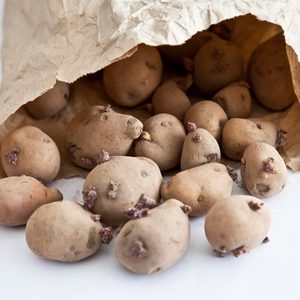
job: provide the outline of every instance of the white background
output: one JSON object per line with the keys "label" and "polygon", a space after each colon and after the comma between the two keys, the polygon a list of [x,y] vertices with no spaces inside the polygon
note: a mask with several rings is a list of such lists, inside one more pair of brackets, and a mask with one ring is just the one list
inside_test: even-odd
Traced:
{"label": "white background", "polygon": [[[26,244],[24,236],[24,227],[14,228],[0,227],[0,299],[6,300],[65,299],[94,299],[116,300],[137,299],[216,299],[224,300],[271,299],[300,299],[300,232],[300,198],[300,173],[294,174],[290,173],[288,183],[284,191],[279,195],[266,200],[271,210],[273,219],[271,231],[269,235],[270,243],[262,245],[250,253],[237,258],[230,256],[223,258],[215,257],[205,237],[203,228],[204,218],[191,219],[191,243],[186,255],[174,266],[165,272],[149,276],[142,276],[133,274],[127,271],[119,265],[114,256],[113,249],[113,242],[109,247],[104,247],[94,256],[84,261],[70,264],[47,261],[41,259],[31,253]],[[81,188],[83,181],[78,178],[70,181],[63,180],[58,183],[66,200],[81,200]],[[234,193],[245,193],[235,186]],[[0,0],[1,10],[4,2]]]}

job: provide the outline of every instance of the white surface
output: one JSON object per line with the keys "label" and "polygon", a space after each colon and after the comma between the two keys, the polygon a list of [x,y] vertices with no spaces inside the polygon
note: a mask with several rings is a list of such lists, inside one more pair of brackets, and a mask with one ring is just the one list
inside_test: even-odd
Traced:
{"label": "white surface", "polygon": [[[0,239],[1,243],[0,254],[0,299],[11,300],[20,299],[24,300],[89,299],[121,300],[132,299],[184,299],[195,297],[206,300],[215,299],[229,300],[240,299],[300,299],[300,291],[298,286],[300,265],[300,237],[299,233],[300,223],[300,202],[298,198],[300,191],[300,173],[294,174],[290,173],[288,184],[282,193],[265,201],[270,208],[273,216],[271,231],[269,235],[270,243],[263,244],[251,252],[236,258],[230,255],[223,258],[215,257],[205,237],[203,225],[204,218],[195,218],[191,220],[191,243],[186,255],[174,266],[164,272],[148,276],[135,275],[124,269],[115,259],[113,251],[113,243],[107,247],[103,247],[96,255],[84,261],[76,263],[62,263],[47,261],[36,256],[28,249],[24,236],[24,227],[16,228],[8,228],[0,225]],[[69,181],[65,180],[60,181],[59,185],[66,199],[80,200],[83,179],[75,178]],[[244,192],[235,186],[234,193]]]}

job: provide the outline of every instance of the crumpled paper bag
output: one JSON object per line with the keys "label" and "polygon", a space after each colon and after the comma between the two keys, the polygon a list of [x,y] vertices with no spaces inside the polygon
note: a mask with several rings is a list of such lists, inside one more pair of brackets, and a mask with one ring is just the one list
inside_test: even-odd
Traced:
{"label": "crumpled paper bag", "polygon": [[[234,27],[230,37],[242,50],[246,62],[257,45],[279,32],[284,31],[286,42],[293,48],[287,47],[296,94],[299,99],[299,65],[297,56],[300,52],[300,23],[299,18],[300,4],[297,0],[273,1],[268,0],[194,1],[161,1],[145,0],[139,1],[105,0],[10,0],[5,2],[4,19],[3,66],[3,77],[0,92],[0,123],[4,122],[0,128],[0,139],[13,128],[28,124],[34,124],[49,134],[58,144],[62,153],[63,161],[59,177],[66,177],[78,175],[84,176],[85,172],[71,165],[65,154],[63,144],[63,133],[67,124],[77,111],[87,105],[108,103],[109,99],[97,85],[81,80],[71,86],[72,94],[69,107],[50,120],[37,121],[32,119],[24,108],[19,109],[23,104],[34,99],[51,88],[57,79],[70,83],[87,74],[96,72],[116,60],[129,55],[135,51],[135,46],[141,43],[152,45],[181,44],[197,32],[206,29],[212,24],[237,16]],[[293,170],[300,170],[300,135],[295,134],[300,126],[299,104],[295,104],[285,113],[278,118],[278,124],[287,132],[286,142],[282,150],[286,158],[287,165]],[[135,110],[130,110],[130,114],[134,114],[143,119],[147,117],[146,109],[142,107]],[[128,110],[116,107],[117,111],[129,112]]]}

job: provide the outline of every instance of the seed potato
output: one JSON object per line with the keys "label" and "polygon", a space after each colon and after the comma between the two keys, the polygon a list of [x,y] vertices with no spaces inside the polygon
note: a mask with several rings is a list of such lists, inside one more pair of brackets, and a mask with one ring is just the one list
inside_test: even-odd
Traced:
{"label": "seed potato", "polygon": [[209,163],[180,172],[175,175],[167,182],[163,183],[161,189],[161,193],[163,200],[166,200],[174,198],[191,207],[192,210],[190,214],[192,216],[198,216],[205,215],[210,210],[213,205],[224,198],[229,197],[232,191],[233,181],[224,165],[219,163]]}
{"label": "seed potato", "polygon": [[1,159],[3,168],[7,176],[19,176],[24,175],[31,176],[43,182],[52,182],[58,173],[60,168],[60,153],[56,144],[48,135],[36,127],[32,126],[26,126],[19,128],[12,131],[4,138],[1,144]]}
{"label": "seed potato", "polygon": [[143,274],[151,274],[165,270],[175,264],[184,254],[188,248],[190,237],[190,228],[188,216],[185,212],[187,208],[179,200],[171,199],[156,208],[152,209],[149,216],[129,221],[123,227],[115,239],[115,254],[119,262],[125,267],[134,273]]}

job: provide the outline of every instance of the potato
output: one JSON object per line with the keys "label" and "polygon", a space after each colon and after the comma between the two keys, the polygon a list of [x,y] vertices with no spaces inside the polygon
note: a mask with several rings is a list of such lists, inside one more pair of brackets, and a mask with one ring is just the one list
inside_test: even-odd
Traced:
{"label": "potato", "polygon": [[196,127],[205,129],[211,133],[218,142],[220,142],[222,133],[223,127],[227,120],[226,114],[220,105],[212,101],[204,100],[205,101],[200,101],[191,106],[187,111],[185,116],[184,123],[186,124],[189,122],[194,123],[198,126]]}
{"label": "potato", "polygon": [[250,86],[244,80],[239,82],[232,83],[219,91],[213,96],[212,100],[219,104],[223,109],[227,115],[228,119],[235,118],[246,118],[250,115],[251,111],[251,96],[249,90]]}
{"label": "potato", "polygon": [[173,115],[182,121],[187,110],[191,105],[190,101],[184,91],[180,88],[176,82],[172,80],[168,80],[158,87],[154,93],[152,99],[152,106],[154,114],[167,113]]}
{"label": "potato", "polygon": [[207,130],[201,128],[195,129],[197,130],[192,131],[186,136],[183,147],[181,157],[181,170],[185,170],[207,163],[220,161],[221,157],[220,148],[216,140]]}
{"label": "potato", "polygon": [[286,166],[282,158],[274,147],[265,143],[256,142],[248,145],[243,154],[242,160],[241,176],[246,187],[250,194],[260,198],[269,197],[278,193],[283,189],[287,181],[287,176],[288,174]]}
{"label": "potato", "polygon": [[194,59],[194,81],[199,90],[208,96],[211,96],[224,87],[231,83],[242,79],[243,73],[243,60],[241,52],[235,45],[228,41],[225,41],[219,38],[214,38],[206,43],[197,53]]}
{"label": "potato", "polygon": [[59,190],[55,188],[52,189],[48,188],[32,177],[26,176],[21,176],[19,177],[14,176],[0,179],[0,224],[11,226],[25,225],[32,213],[39,207],[44,204],[56,201],[62,200],[63,196]]}
{"label": "potato", "polygon": [[207,239],[213,248],[218,256],[222,257],[227,253],[231,253],[236,256],[238,256],[253,249],[263,242],[268,241],[267,235],[269,231],[271,220],[271,215],[267,206],[260,200],[251,196],[245,196],[237,195],[216,203],[212,209],[210,210],[205,219],[205,232]]}
{"label": "potato", "polygon": [[56,144],[48,135],[36,127],[32,126],[25,126],[12,131],[2,140],[1,147],[1,159],[3,168],[7,176],[15,176],[26,175],[31,176],[43,182],[50,182],[54,180],[60,168],[60,153]]}
{"label": "potato", "polygon": [[249,144],[253,142],[263,142],[275,146],[277,134],[277,129],[275,124],[271,122],[264,122],[255,120],[247,119],[231,118],[225,125],[223,130],[222,143],[223,153],[229,158],[235,160],[241,160],[244,151]]}
{"label": "potato", "polygon": [[138,156],[142,156],[150,158],[158,165],[161,170],[166,170],[174,168],[179,164],[182,148],[186,134],[185,135],[185,130],[181,122],[175,117],[169,114],[158,114],[148,119],[144,124],[144,131],[141,135],[135,146],[135,154]]}
{"label": "potato", "polygon": [[70,93],[69,88],[69,84],[61,81],[57,81],[53,87],[53,88],[34,100],[27,103],[26,107],[31,114],[37,119],[42,119],[51,117],[55,115],[64,108],[67,104],[69,97]]}
{"label": "potato", "polygon": [[159,84],[161,80],[163,67],[159,51],[154,47],[142,44],[140,44],[136,52],[131,56],[115,62],[104,69],[103,76],[103,82],[106,93],[111,97],[113,101],[120,105],[128,107],[136,106],[149,98]]}
{"label": "potato", "polygon": [[134,140],[140,136],[143,128],[143,124],[133,116],[121,114],[114,112],[109,107],[97,106],[92,106],[83,110],[77,114],[68,126],[66,131],[65,142],[66,147],[70,155],[71,160],[77,165],[86,169],[92,169],[98,164],[106,160],[107,151],[111,155],[126,155],[129,151]]}
{"label": "potato", "polygon": [[148,197],[157,201],[161,200],[159,192],[162,181],[162,176],[158,167],[152,160],[142,157],[113,156],[110,160],[96,167],[88,174],[83,187],[83,197],[85,206],[95,213],[101,215],[101,219],[104,223],[114,225],[124,223],[131,216],[127,213],[140,204],[140,199],[143,194]]}
{"label": "potato", "polygon": [[119,262],[125,267],[134,273],[143,274],[152,274],[167,269],[176,263],[184,254],[188,248],[190,237],[190,229],[188,217],[186,213],[188,208],[176,199],[171,199],[158,207],[152,210],[149,216],[129,221],[123,227],[115,239],[115,254]]}
{"label": "potato", "polygon": [[250,60],[248,70],[249,79],[255,95],[258,101],[267,108],[274,110],[282,110],[286,108],[294,102],[298,100],[294,91],[289,62],[287,57],[285,40],[283,34],[279,34],[266,41],[260,45],[253,54]]}
{"label": "potato", "polygon": [[180,172],[173,176],[168,182],[164,182],[161,188],[161,194],[164,201],[173,198],[177,199],[185,204],[190,206],[192,210],[190,214],[192,216],[198,216],[205,215],[213,205],[222,199],[230,196],[232,191],[233,181],[225,166],[219,163],[209,163]]}
{"label": "potato", "polygon": [[98,250],[102,243],[108,244],[113,236],[108,228],[103,228],[98,220],[99,216],[95,216],[85,210],[77,203],[70,201],[63,201],[61,202],[55,202],[43,205],[32,214],[27,223],[26,230],[26,241],[31,251],[37,255],[49,260],[68,262],[73,262],[82,260],[92,255]]}

